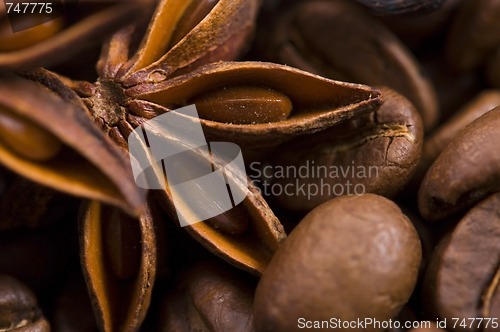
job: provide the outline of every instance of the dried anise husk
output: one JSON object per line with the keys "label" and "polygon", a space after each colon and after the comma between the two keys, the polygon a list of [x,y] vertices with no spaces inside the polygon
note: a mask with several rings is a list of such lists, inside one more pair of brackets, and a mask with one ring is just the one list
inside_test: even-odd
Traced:
{"label": "dried anise husk", "polygon": [[152,213],[148,208],[137,220],[125,215],[118,209],[106,206],[96,201],[91,201],[85,210],[80,227],[80,245],[83,271],[100,328],[105,331],[133,331],[137,329],[144,319],[150,302],[156,271],[156,261],[157,257],[155,232]]}
{"label": "dried anise husk", "polygon": [[[141,11],[150,6],[151,1],[147,0],[128,1],[126,2],[114,1],[110,3],[97,5],[92,1],[80,0],[79,12],[66,9],[63,16],[53,18],[48,15],[24,15],[19,25],[32,27],[14,34],[8,20],[5,6],[0,6],[0,70],[7,71],[36,68],[38,66],[50,66],[68,59],[89,46],[103,40],[106,35],[114,31],[128,22]],[[83,11],[87,15],[78,15]],[[46,22],[40,25],[36,25],[40,22]]]}
{"label": "dried anise husk", "polygon": [[5,166],[31,180],[74,195],[96,199],[118,206],[133,215],[139,214],[144,201],[144,194],[139,192],[132,178],[127,156],[114,145],[92,122],[85,107],[74,92],[60,83],[55,76],[46,71],[39,71],[33,74],[53,89],[57,90],[57,94],[41,84],[14,74],[3,75],[0,79],[0,138],[0,158]]}

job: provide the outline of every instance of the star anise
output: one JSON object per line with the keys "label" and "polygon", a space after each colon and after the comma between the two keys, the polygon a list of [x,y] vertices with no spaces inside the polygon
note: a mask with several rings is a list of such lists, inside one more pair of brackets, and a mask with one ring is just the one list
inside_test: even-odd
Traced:
{"label": "star anise", "polygon": [[[198,104],[201,119],[193,118],[188,121],[200,121],[208,141],[234,142],[240,145],[245,154],[257,158],[279,144],[300,135],[321,131],[355,116],[371,112],[382,103],[379,91],[363,85],[338,82],[285,66],[258,62],[233,62],[246,48],[252,35],[259,4],[258,0],[203,0],[197,1],[161,0],[152,17],[139,14],[130,24],[117,32],[105,43],[97,67],[99,79],[94,83],[71,80],[44,69],[2,73],[0,81],[0,160],[5,166],[38,183],[90,200],[82,205],[80,236],[82,266],[100,329],[104,331],[133,331],[138,329],[145,317],[150,301],[156,274],[158,242],[157,237],[159,219],[155,210],[155,200],[135,185],[127,152],[127,138],[133,130],[152,118],[190,104]],[[211,219],[188,226],[184,229],[209,250],[232,264],[257,275],[261,274],[285,234],[282,226],[256,187],[249,181],[236,181],[237,185],[249,191],[247,198],[232,210]],[[176,215],[169,189],[153,193],[174,219]],[[18,65],[4,60],[4,68],[19,69]],[[179,213],[190,214],[190,201],[185,204]],[[155,135],[168,136],[168,132],[159,131]]]}

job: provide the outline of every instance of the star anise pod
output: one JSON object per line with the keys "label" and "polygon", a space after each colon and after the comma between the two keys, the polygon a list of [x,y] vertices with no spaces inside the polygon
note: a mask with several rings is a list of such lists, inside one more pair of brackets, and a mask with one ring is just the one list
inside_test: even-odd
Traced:
{"label": "star anise pod", "polygon": [[[252,35],[259,4],[258,0],[207,0],[195,1],[161,0],[145,29],[145,16],[140,15],[128,26],[114,34],[105,44],[97,68],[100,78],[94,83],[74,81],[43,69],[1,75],[0,85],[0,161],[9,168],[34,181],[91,200],[83,205],[80,231],[82,265],[100,329],[104,331],[133,331],[138,329],[148,309],[156,273],[158,218],[152,201],[135,184],[127,151],[127,139],[134,129],[160,115],[190,104],[198,104],[200,119],[192,117],[187,120],[201,123],[207,139],[236,143],[254,157],[296,136],[320,131],[358,115],[370,113],[381,104],[380,91],[366,86],[333,81],[286,66],[256,62],[233,62],[245,49]],[[261,274],[285,234],[282,226],[256,187],[250,181],[234,181],[240,189],[248,188],[247,198],[233,210],[208,220],[185,227],[186,231],[212,252],[238,267],[255,274]],[[169,189],[155,193],[172,218],[177,218]],[[178,213],[189,215],[191,202],[186,202]],[[169,136],[160,129],[154,135]]]}

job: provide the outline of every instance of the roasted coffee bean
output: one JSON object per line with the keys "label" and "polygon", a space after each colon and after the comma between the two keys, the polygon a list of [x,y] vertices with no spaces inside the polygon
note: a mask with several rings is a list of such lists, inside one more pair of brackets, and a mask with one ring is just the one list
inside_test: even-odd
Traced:
{"label": "roasted coffee bean", "polygon": [[302,2],[283,13],[278,19],[271,35],[270,42],[265,47],[266,56],[271,60],[287,64],[334,79],[373,85],[386,86],[402,94],[412,102],[422,116],[424,126],[428,130],[434,126],[438,119],[438,107],[435,92],[431,83],[412,54],[383,24],[350,1],[340,0],[329,1],[317,0]]}
{"label": "roasted coffee bean", "polygon": [[500,90],[485,90],[468,103],[451,118],[434,131],[426,140],[423,149],[422,158],[419,164],[416,176],[420,182],[426,171],[434,161],[454,137],[469,124],[489,111],[500,105]]}
{"label": "roasted coffee bean", "polygon": [[180,277],[179,283],[180,287],[173,293],[166,297],[161,316],[160,331],[193,331],[230,332],[234,331],[249,332],[254,331],[253,318],[253,298],[254,286],[252,280],[246,280],[246,276],[232,270],[227,266],[211,262],[206,262],[198,264]]}
{"label": "roasted coffee bean", "polygon": [[442,6],[448,0],[387,0],[383,1],[371,0],[355,0],[368,8],[376,15],[405,15],[411,14],[416,15],[430,12],[434,11]]}
{"label": "roasted coffee bean", "polygon": [[[386,15],[377,17],[412,50],[423,48],[426,49],[425,42],[439,35],[443,29],[446,29],[447,25],[457,6],[463,0],[444,0],[442,5],[438,8],[429,12],[416,15]],[[433,55],[439,51],[434,50]],[[378,1],[379,4],[386,2]],[[414,1],[422,3],[424,1]],[[422,58],[418,59],[422,62]]]}
{"label": "roasted coffee bean", "polygon": [[[399,192],[411,177],[420,157],[423,138],[423,126],[419,115],[411,103],[401,95],[387,88],[380,88],[386,102],[374,112],[317,134],[301,137],[283,146],[273,157],[274,165],[273,184],[288,189],[281,195],[277,196],[277,200],[288,209],[296,211],[307,211],[336,196],[372,193],[390,197]],[[289,172],[279,172],[283,169],[306,170],[309,176],[303,176]],[[312,188],[306,192],[299,191],[301,187]]]}
{"label": "roasted coffee bean", "polygon": [[298,225],[284,242],[273,258],[258,285],[255,297],[255,323],[258,331],[297,331],[300,317],[310,321],[328,320],[333,317],[343,320],[354,320],[367,317],[385,320],[395,317],[409,298],[415,285],[421,258],[421,248],[417,233],[410,222],[395,204],[383,197],[371,194],[360,196],[345,196],[331,200],[311,211]]}
{"label": "roasted coffee bean", "polygon": [[[454,331],[498,331],[498,319],[500,315],[500,192],[490,196],[469,211],[450,234],[440,244],[427,271],[423,298],[431,314],[450,322],[459,318],[459,324],[450,324],[446,326]],[[487,320],[480,322],[480,318],[494,318],[486,325]],[[467,324],[460,324],[464,318]],[[477,318],[475,322],[470,321],[471,318]]]}
{"label": "roasted coffee bean", "polygon": [[455,17],[450,33],[447,40],[447,58],[450,64],[457,69],[465,71],[477,68],[500,45],[500,36],[497,32],[500,28],[500,2],[493,0],[464,0],[458,13]]}
{"label": "roasted coffee bean", "polygon": [[33,332],[49,332],[51,328],[38,307],[36,299],[30,289],[16,279],[6,275],[0,274],[0,331]]}
{"label": "roasted coffee bean", "polygon": [[413,328],[408,331],[409,332],[446,332],[446,330],[444,330],[438,327],[437,326],[434,322],[430,321],[426,321],[424,322],[419,322],[420,327]]}
{"label": "roasted coffee bean", "polygon": [[426,219],[433,220],[442,219],[471,205],[480,200],[488,194],[497,191],[500,187],[500,156],[497,145],[500,138],[500,133],[497,129],[500,125],[500,107],[497,107],[473,122],[458,134],[446,147],[429,169],[420,187],[418,201],[420,212]]}
{"label": "roasted coffee bean", "polygon": [[256,87],[227,87],[206,93],[196,98],[193,102],[197,107],[198,112],[201,118],[221,122],[237,124],[251,124],[275,122],[284,120],[288,118],[292,110],[292,103],[286,95],[271,89]]}

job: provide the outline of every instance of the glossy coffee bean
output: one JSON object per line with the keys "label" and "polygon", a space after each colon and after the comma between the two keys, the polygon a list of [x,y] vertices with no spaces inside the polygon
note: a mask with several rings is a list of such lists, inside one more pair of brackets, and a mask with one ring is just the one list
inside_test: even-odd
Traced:
{"label": "glossy coffee bean", "polygon": [[[460,324],[446,326],[454,331],[499,331],[498,320],[500,313],[500,192],[488,197],[468,212],[449,235],[441,242],[439,247],[433,256],[432,261],[426,273],[424,293],[423,299],[430,310],[429,314],[452,322],[454,318],[461,321],[465,318],[466,328]],[[486,320],[479,326],[479,319],[473,325],[469,318],[497,318],[486,325]]]}
{"label": "glossy coffee bean", "polygon": [[432,12],[440,8],[448,0],[387,0],[383,1],[375,0],[355,0],[365,6],[376,15],[406,15],[410,14],[417,15]]}
{"label": "glossy coffee bean", "polygon": [[410,332],[446,332],[446,330],[444,330],[438,327],[437,326],[434,322],[430,321],[425,321],[427,322],[420,322],[420,327],[413,328],[407,331]]}
{"label": "glossy coffee bean", "polygon": [[423,217],[429,220],[439,220],[465,209],[483,198],[488,194],[494,192],[500,188],[500,154],[497,153],[500,136],[498,129],[500,125],[500,107],[496,107],[473,122],[458,134],[446,147],[428,170],[420,187],[418,201],[420,211]]}
{"label": "glossy coffee bean", "polygon": [[24,284],[9,276],[0,274],[0,331],[33,332],[49,332],[50,328],[42,313],[38,307],[36,299],[32,292]]}
{"label": "glossy coffee bean", "polygon": [[371,85],[386,86],[402,94],[413,103],[422,117],[426,130],[432,128],[438,120],[438,107],[434,88],[414,56],[401,41],[376,18],[371,16],[351,1],[341,0],[317,0],[315,1],[304,1],[284,12],[278,19],[277,27],[271,34],[269,44],[264,51],[270,60],[293,66],[334,79]]}
{"label": "glossy coffee bean", "polygon": [[371,194],[360,196],[345,196],[331,200],[311,211],[298,225],[284,242],[271,261],[258,284],[255,297],[255,323],[258,331],[297,331],[299,317],[310,321],[327,320],[333,317],[343,320],[354,320],[367,317],[385,320],[395,317],[409,298],[415,285],[421,258],[421,248],[417,233],[411,223],[394,203],[383,197]]}
{"label": "glossy coffee bean", "polygon": [[491,110],[500,105],[500,90],[494,90],[492,89],[483,91],[465,105],[451,118],[440,126],[427,137],[423,149],[422,157],[418,166],[417,176],[420,181],[429,167],[455,136],[468,125],[472,122]]}
{"label": "glossy coffee bean", "polygon": [[[412,175],[420,157],[423,141],[423,126],[420,116],[413,105],[403,96],[388,88],[380,88],[385,101],[379,109],[370,114],[362,116],[317,134],[300,137],[282,146],[271,158],[275,165],[272,172],[274,184],[288,190],[277,197],[278,202],[288,209],[295,211],[309,211],[320,204],[337,196],[368,193],[372,193],[389,197],[393,196],[403,188]],[[308,170],[309,176],[296,175],[292,172],[280,174],[279,170],[291,167],[296,170]],[[299,188],[312,188],[303,192]]]}
{"label": "glossy coffee bean", "polygon": [[474,69],[480,66],[500,45],[500,36],[497,32],[500,28],[500,21],[498,18],[500,14],[500,3],[496,0],[467,0],[462,2],[459,12],[455,16],[447,41],[447,58],[449,62],[454,68],[465,71]]}
{"label": "glossy coffee bean", "polygon": [[254,287],[253,282],[240,272],[232,270],[229,266],[213,262],[203,262],[196,265],[183,274],[177,282],[178,287],[176,291],[168,295],[165,299],[161,315],[161,331],[184,331],[237,332],[255,331],[253,320],[253,297]]}

